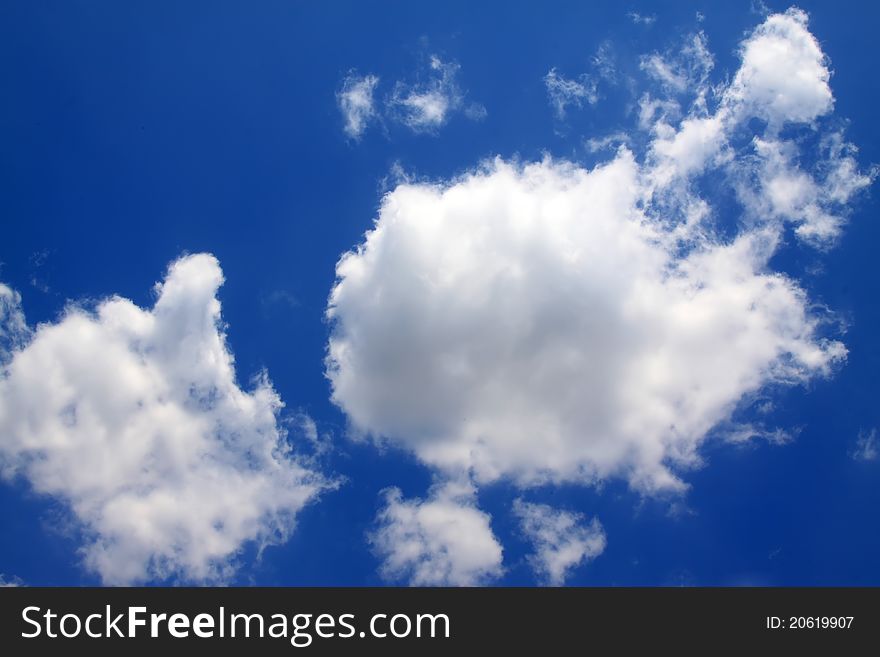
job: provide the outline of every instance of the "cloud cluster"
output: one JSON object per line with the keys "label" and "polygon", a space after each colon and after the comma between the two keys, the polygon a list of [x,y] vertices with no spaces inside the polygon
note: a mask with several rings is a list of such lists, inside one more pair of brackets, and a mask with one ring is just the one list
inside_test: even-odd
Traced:
{"label": "cloud cluster", "polygon": [[[326,360],[333,400],[348,416],[353,433],[402,446],[450,481],[469,477],[477,486],[504,479],[522,487],[566,483],[588,485],[618,477],[645,496],[684,492],[684,472],[700,465],[700,446],[717,426],[730,428],[735,410],[767,386],[800,384],[829,374],[847,357],[844,345],[828,335],[828,321],[794,279],[771,269],[771,260],[791,229],[807,243],[829,248],[838,234],[853,196],[869,184],[873,175],[859,172],[852,147],[822,119],[833,107],[826,59],[799,9],[768,17],[741,45],[741,66],[727,86],[708,84],[712,61],[703,36],[689,37],[679,54],[645,66],[659,84],[655,95],[644,95],[639,120],[649,143],[641,154],[621,145],[612,159],[591,169],[551,159],[525,164],[497,159],[452,180],[435,184],[403,182],[385,196],[374,225],[357,248],[341,257],[327,312],[333,327]],[[708,173],[720,177],[737,195],[739,210],[734,235],[719,230],[713,199],[698,185]],[[773,429],[750,425],[750,435],[777,435]],[[415,509],[398,494],[391,508]],[[791,125],[800,128],[799,139],[784,136]]]}
{"label": "cloud cluster", "polygon": [[283,405],[264,373],[254,379],[250,392],[240,389],[236,381],[232,355],[226,345],[216,293],[224,278],[215,257],[199,253],[171,263],[164,282],[156,285],[154,308],[142,309],[126,299],[114,297],[101,301],[93,312],[71,305],[57,322],[38,325],[26,345],[18,347],[0,376],[0,472],[5,478],[24,477],[36,492],[54,497],[68,506],[84,532],[83,561],[108,584],[130,584],[152,579],[221,583],[233,573],[236,556],[248,541],[260,547],[281,541],[293,530],[297,511],[333,483],[295,458],[277,416]]}
{"label": "cloud cluster", "polygon": [[382,108],[374,95],[380,79],[373,75],[360,76],[355,72],[349,72],[337,94],[337,102],[344,119],[344,130],[350,138],[359,139],[371,122],[383,119],[401,124],[416,133],[434,133],[448,122],[451,116],[459,112],[472,120],[480,120],[486,116],[486,109],[478,103],[466,103],[465,94],[458,82],[459,65],[455,62],[445,62],[435,55],[429,58],[427,70],[421,80],[415,83],[397,81]]}
{"label": "cloud cluster", "polygon": [[370,543],[383,562],[382,575],[392,581],[404,580],[415,586],[475,586],[486,583],[502,574],[502,549],[492,533],[489,516],[476,507],[473,488],[467,484],[451,482],[433,487],[428,500],[403,500],[400,489],[394,488],[385,491],[385,504],[378,514],[377,526],[370,536]]}
{"label": "cloud cluster", "polygon": [[561,586],[570,572],[583,563],[594,558],[603,552],[606,546],[606,536],[600,522],[595,518],[586,524],[583,514],[553,508],[544,504],[529,503],[517,498],[513,506],[513,511],[519,520],[522,532],[532,545],[535,552],[529,557],[529,562],[542,581],[552,586]]}

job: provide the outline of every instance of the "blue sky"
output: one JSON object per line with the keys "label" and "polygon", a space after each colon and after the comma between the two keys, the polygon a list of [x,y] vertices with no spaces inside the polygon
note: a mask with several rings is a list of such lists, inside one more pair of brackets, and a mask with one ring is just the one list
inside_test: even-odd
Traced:
{"label": "blue sky", "polygon": [[[875,200],[868,184],[880,141],[874,112],[879,84],[870,53],[879,10],[867,3],[800,2],[831,77],[804,83],[741,75],[741,43],[785,4],[715,3],[442,3],[208,3],[12,2],[0,7],[0,75],[6,98],[0,107],[1,282],[18,293],[27,324],[62,327],[45,360],[25,361],[42,329],[17,334],[1,402],[0,569],[4,579],[32,585],[219,582],[243,585],[499,584],[642,585],[878,585],[880,541],[877,441],[878,343]],[[48,418],[55,389],[47,364],[90,349],[63,313],[71,301],[91,311],[114,294],[149,312],[158,297],[153,287],[180,256],[203,253],[173,280],[223,273],[218,296],[236,379],[210,379],[234,400],[264,368],[284,406],[274,421],[181,400],[188,414],[238,429],[205,430],[203,450],[180,471],[156,469],[157,451],[131,472],[150,474],[138,487],[90,481],[77,454],[99,450],[62,421],[23,439],[26,413]],[[649,380],[642,370],[616,369],[618,342],[603,327],[626,280],[653,280],[627,254],[661,255],[680,267],[686,255],[765,228],[779,240],[768,257],[748,272],[746,293],[772,273],[785,276],[784,299],[756,296],[752,307],[767,308],[767,333],[696,331],[697,347],[659,335],[679,294],[666,285],[651,296],[671,303],[643,306],[658,332],[626,344],[660,361],[658,380],[630,407],[620,400]],[[217,530],[228,545],[213,554],[208,537],[174,515],[175,531],[138,542],[108,520],[118,496],[168,490],[171,471],[200,500],[188,477],[243,473],[270,490],[213,511],[245,519],[241,530]],[[615,168],[597,192],[576,186],[559,161],[582,171],[621,162],[620,143],[632,152],[640,187],[654,194],[631,205],[652,220],[679,221],[700,200],[711,209],[706,229],[658,252],[641,238],[618,252],[614,203],[600,194],[620,182]],[[505,246],[519,210],[491,200],[546,191],[550,212],[573,213],[556,228],[588,252],[601,239],[587,285],[546,258],[555,246],[533,220],[535,250]],[[720,132],[718,151],[701,155],[697,172],[663,174],[683,165],[667,146],[689,118]],[[76,397],[127,385],[109,350],[93,370],[64,371]],[[235,439],[273,434],[297,444],[296,453],[253,464]],[[369,114],[361,129],[345,131],[343,93],[375,75]],[[405,289],[404,281],[427,280],[470,256],[449,297]],[[685,390],[675,440],[643,409]],[[388,245],[365,246],[349,272],[336,270],[340,256],[359,245],[379,217]],[[623,397],[589,412],[556,401],[569,393],[584,403],[608,388]],[[723,289],[728,274],[694,263],[695,289]],[[354,355],[334,376],[325,362],[331,334]],[[452,381],[429,357],[447,348],[469,375]],[[278,493],[308,497],[268,524],[264,514]],[[214,289],[185,287],[173,310],[209,303]],[[293,464],[321,479],[316,492],[272,469]],[[492,265],[522,267],[528,284],[486,278]],[[441,188],[480,195],[462,203],[476,218],[428,192]],[[831,189],[827,172],[851,161],[849,194]],[[791,14],[770,37],[800,39],[801,14]],[[578,373],[548,360],[558,345],[581,359]],[[479,314],[456,304],[471,291],[488,294]],[[172,359],[149,370],[170,381],[185,375]],[[506,317],[545,327],[530,343]],[[519,385],[517,376],[546,364],[542,385]],[[595,206],[611,228],[581,233]],[[721,398],[692,410],[692,391],[708,389]],[[287,540],[257,549],[278,521]],[[740,327],[737,310],[721,297],[722,319]],[[336,284],[344,297],[328,321],[328,296]],[[788,181],[785,202],[772,195],[774,177]],[[714,367],[711,354],[730,351],[730,367]],[[840,219],[827,233],[815,228],[829,212]],[[150,362],[154,350],[134,347],[137,363]],[[791,170],[795,162],[815,179],[813,188]],[[489,238],[468,232],[486,216]],[[428,215],[440,223],[423,236],[421,220]],[[423,103],[445,102],[438,119]],[[498,156],[503,169],[475,169]],[[391,301],[366,302],[380,287]],[[494,344],[512,345],[504,357],[494,355]],[[829,147],[837,137],[859,151]],[[778,353],[759,360],[772,338]],[[577,554],[569,563],[559,554],[566,545]],[[644,114],[650,99],[668,103]],[[320,438],[310,442],[307,415]],[[712,60],[693,50],[696,37]],[[452,416],[467,404],[467,422]],[[520,426],[529,436],[511,443]]]}

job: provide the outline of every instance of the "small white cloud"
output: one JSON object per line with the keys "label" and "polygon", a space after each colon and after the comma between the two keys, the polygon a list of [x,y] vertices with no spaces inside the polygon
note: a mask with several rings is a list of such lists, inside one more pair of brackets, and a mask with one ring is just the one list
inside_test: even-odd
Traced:
{"label": "small white cloud", "polygon": [[585,140],[584,145],[588,152],[595,153],[611,149],[616,149],[622,145],[628,145],[630,140],[629,136],[624,132],[616,132],[600,138],[589,138]]}
{"label": "small white cloud", "polygon": [[708,49],[707,40],[704,34],[700,32],[689,36],[682,47],[677,51],[661,55],[657,53],[642,57],[640,66],[649,76],[663,85],[666,90],[679,94],[687,92],[702,92],[709,74],[714,67],[714,59]]}
{"label": "small white cloud", "polygon": [[359,76],[352,71],[343,81],[342,87],[337,93],[337,101],[344,118],[344,129],[347,135],[354,139],[359,139],[371,121],[377,117],[374,100],[374,92],[379,82],[379,78],[373,75]]}
{"label": "small white cloud", "polygon": [[[681,116],[681,106],[674,100],[666,98],[657,98],[648,93],[643,93],[638,102],[638,127],[642,130],[665,128]],[[668,134],[673,131],[663,129]]]}
{"label": "small white cloud", "polygon": [[601,43],[591,61],[592,66],[596,71],[600,78],[613,84],[617,79],[617,67],[613,50],[610,42],[606,41]]}
{"label": "small white cloud", "polygon": [[858,435],[855,448],[851,453],[853,459],[859,461],[876,461],[880,455],[880,443],[878,443],[877,430],[872,428],[871,431],[861,430]]}
{"label": "small white cloud", "polygon": [[643,25],[649,27],[655,23],[657,19],[656,15],[650,14],[641,14],[635,11],[631,11],[627,13],[627,17],[634,23]]}
{"label": "small white cloud", "polygon": [[580,76],[579,80],[567,79],[557,73],[554,67],[543,77],[551,106],[558,119],[563,120],[566,115],[566,108],[570,106],[581,108],[585,103],[594,104],[598,101],[596,83],[589,76],[585,75]]}
{"label": "small white cloud", "polygon": [[8,363],[14,352],[26,342],[30,334],[21,305],[21,298],[19,293],[0,282],[0,367]]}
{"label": "small white cloud", "polygon": [[808,18],[806,13],[793,7],[784,13],[769,16],[741,46],[742,63],[726,95],[728,104],[743,112],[766,119],[774,130],[789,122],[807,123],[831,111],[833,104],[833,97],[829,86],[830,72],[827,67],[827,60],[817,40],[807,29]]}
{"label": "small white cloud", "polygon": [[488,114],[486,107],[480,103],[470,103],[464,108],[464,113],[467,118],[473,121],[481,121],[485,119]]}
{"label": "small white cloud", "polygon": [[641,68],[658,81],[676,91],[681,92],[687,89],[687,79],[677,71],[658,54],[654,54],[644,58],[641,63]]}
{"label": "small white cloud", "polygon": [[101,301],[94,312],[71,305],[57,322],[38,325],[27,344],[17,349],[0,376],[0,475],[25,478],[37,493],[52,496],[68,506],[81,526],[86,541],[81,551],[86,566],[108,584],[132,584],[154,579],[200,582],[223,582],[234,572],[236,557],[247,542],[261,547],[284,541],[293,529],[298,511],[333,483],[296,459],[277,417],[283,405],[264,372],[253,380],[250,392],[237,385],[232,355],[226,343],[216,293],[224,278],[215,257],[200,253],[172,262],[164,282],[156,285],[156,305],[146,310],[118,296]]}
{"label": "small white cloud", "polygon": [[[744,424],[735,426],[728,431],[723,433],[722,436],[727,442],[734,444],[742,444],[749,443],[757,439],[762,439],[771,444],[778,445],[786,444],[794,440],[794,436],[799,432],[786,430],[780,428],[768,429],[762,426],[753,424]],[[759,406],[758,412],[763,412]]]}
{"label": "small white cloud", "polygon": [[490,516],[476,507],[473,488],[469,484],[447,483],[433,487],[427,500],[404,500],[400,489],[392,488],[385,491],[385,505],[377,515],[377,527],[370,535],[369,540],[376,553],[382,560],[381,573],[384,578],[393,581],[405,581],[414,586],[475,586],[488,583],[502,574],[502,548],[491,531]]}
{"label": "small white cloud", "polygon": [[464,104],[465,95],[458,83],[457,78],[460,67],[456,62],[444,62],[434,54],[430,59],[426,82],[411,85],[400,81],[396,84],[392,95],[388,102],[388,113],[391,118],[398,121],[417,133],[433,132],[447,123],[451,115],[461,110],[470,120],[482,120],[486,114],[485,107],[477,103]]}
{"label": "small white cloud", "polygon": [[512,509],[519,520],[522,532],[531,543],[534,551],[529,558],[529,563],[541,581],[553,586],[561,586],[575,568],[601,554],[606,546],[606,535],[600,522],[595,517],[588,524],[583,514],[553,508],[548,505],[529,503],[517,498]]}
{"label": "small white cloud", "polygon": [[10,588],[23,586],[23,582],[20,578],[16,577],[8,577],[1,573],[0,574],[0,588]]}

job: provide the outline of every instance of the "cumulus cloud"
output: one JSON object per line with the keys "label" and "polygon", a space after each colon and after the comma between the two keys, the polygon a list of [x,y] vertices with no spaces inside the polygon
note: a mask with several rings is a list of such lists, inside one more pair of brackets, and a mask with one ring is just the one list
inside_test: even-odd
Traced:
{"label": "cumulus cloud", "polygon": [[[708,86],[707,79],[713,63],[702,34],[689,38],[670,71],[674,70],[694,97],[692,106],[682,119],[678,101],[653,99],[649,94],[641,99],[640,124],[653,132],[650,150],[654,192],[682,196],[681,186],[674,185],[704,172],[706,168],[725,166],[731,186],[736,190],[746,216],[760,223],[771,217],[794,225],[797,237],[818,247],[832,246],[846,220],[847,204],[874,180],[876,169],[861,173],[854,157],[858,149],[844,140],[840,130],[820,130],[814,123],[833,109],[833,97],[828,83],[830,76],[827,59],[814,36],[808,31],[808,16],[797,8],[771,16],[740,45],[742,62],[730,85],[719,90]],[[731,144],[734,137],[741,137],[747,121],[756,118],[767,122],[762,132],[753,135],[749,152],[736,152]],[[783,127],[800,124],[813,129],[817,143],[813,153],[808,153],[803,140],[785,139],[781,134]],[[798,163],[811,154],[815,162],[808,171]],[[714,94],[718,98],[715,112],[708,111],[708,97]],[[668,87],[673,85],[661,75],[654,75]]]}
{"label": "cumulus cloud", "polygon": [[571,571],[583,563],[600,555],[606,547],[606,536],[600,522],[595,518],[586,524],[583,514],[553,508],[544,504],[529,503],[517,498],[513,506],[513,511],[519,520],[521,529],[526,538],[531,542],[534,552],[529,558],[529,563],[542,581],[552,586],[562,586]]}
{"label": "cumulus cloud", "polygon": [[567,106],[582,107],[584,103],[595,104],[598,100],[596,82],[586,75],[582,75],[578,80],[564,78],[553,67],[545,76],[544,80],[551,106],[558,119],[563,120],[566,115]]}
{"label": "cumulus cloud", "polygon": [[[742,441],[748,435],[783,442],[788,433],[754,423],[736,428],[735,413],[767,387],[802,384],[831,374],[847,355],[846,347],[830,334],[832,322],[792,277],[773,270],[771,262],[791,229],[805,244],[830,248],[842,225],[853,197],[870,183],[874,173],[859,172],[854,149],[824,118],[832,109],[827,62],[800,9],[771,16],[742,42],[740,67],[728,85],[709,85],[712,59],[703,36],[689,37],[668,66],[685,87],[671,91],[661,78],[656,100],[645,97],[639,119],[646,147],[620,146],[613,157],[591,169],[550,158],[527,164],[496,159],[451,180],[431,184],[403,181],[384,197],[375,223],[361,245],[341,257],[327,312],[333,326],[326,363],[334,401],[348,416],[353,434],[402,446],[443,477],[484,485],[503,479],[521,487],[567,483],[589,485],[619,477],[642,495],[667,495],[686,491],[685,472],[701,465],[700,447],[715,430]],[[716,200],[699,184],[710,173],[738,194],[739,208],[732,234],[718,229]],[[785,137],[785,126],[799,126],[798,140]]]}
{"label": "cumulus cloud", "polygon": [[510,476],[524,485],[553,481],[589,481],[622,475],[643,491],[683,488],[671,465],[696,465],[696,450],[709,428],[726,418],[740,397],[772,382],[802,381],[825,372],[846,353],[841,343],[820,340],[804,294],[791,279],[764,271],[779,238],[771,229],[745,233],[730,243],[704,242],[682,257],[666,239],[668,228],[639,209],[641,170],[624,148],[613,161],[590,171],[550,160],[521,167],[499,161],[446,187],[403,184],[385,198],[377,224],[362,247],[341,259],[328,313],[335,323],[327,361],[334,397],[358,430],[400,441],[427,463],[449,472],[471,472],[479,483]]}
{"label": "cumulus cloud", "polygon": [[121,297],[105,298],[93,311],[71,305],[57,322],[39,325],[26,345],[17,349],[0,377],[0,472],[5,478],[24,477],[36,492],[57,498],[68,506],[82,528],[85,542],[81,552],[86,567],[108,584],[131,584],[153,579],[221,583],[234,572],[236,554],[249,542],[260,547],[284,540],[294,528],[297,511],[333,483],[303,465],[294,454],[278,417],[283,405],[264,372],[255,377],[248,392],[237,385],[232,355],[225,341],[217,292],[224,278],[215,257],[201,254],[184,257],[171,264],[164,281],[155,286],[155,306],[146,310]]}
{"label": "cumulus cloud", "polygon": [[343,81],[341,89],[337,93],[337,102],[344,119],[344,130],[348,136],[354,139],[359,139],[371,121],[377,117],[374,100],[374,91],[379,82],[379,78],[373,75],[359,76],[352,71]]}
{"label": "cumulus cloud", "polygon": [[381,574],[391,581],[407,581],[414,586],[474,586],[487,583],[502,574],[502,549],[492,532],[489,515],[477,509],[474,497],[474,489],[468,484],[451,482],[433,487],[428,500],[415,499],[406,501],[398,488],[385,490],[385,504],[377,516],[377,526],[370,536],[370,541],[375,551],[382,561]]}
{"label": "cumulus cloud", "polygon": [[833,105],[833,97],[829,86],[830,72],[827,67],[827,59],[816,39],[807,28],[808,18],[806,13],[798,9],[791,9],[784,13],[769,16],[742,45],[741,52],[742,63],[727,93],[728,102],[736,104],[739,111],[765,119],[776,129],[786,122],[809,122],[830,111]]}

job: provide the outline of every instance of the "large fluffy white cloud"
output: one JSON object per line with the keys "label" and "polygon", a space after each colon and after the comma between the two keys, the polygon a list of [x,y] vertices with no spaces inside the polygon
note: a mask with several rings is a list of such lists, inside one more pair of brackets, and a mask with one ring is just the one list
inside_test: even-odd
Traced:
{"label": "large fluffy white cloud", "polygon": [[429,499],[404,500],[400,489],[394,488],[385,491],[385,504],[378,514],[377,526],[370,536],[370,542],[382,561],[382,574],[391,581],[404,580],[415,586],[474,586],[486,583],[502,573],[502,548],[492,533],[489,516],[477,508],[474,499],[474,489],[467,483],[449,482],[432,488]]}
{"label": "large fluffy white cloud", "polygon": [[550,507],[550,505],[531,503],[516,499],[513,506],[513,512],[518,517],[523,534],[532,543],[533,552],[529,557],[529,562],[541,580],[553,586],[561,586],[570,572],[583,563],[600,555],[606,547],[606,536],[601,524],[595,517],[588,524],[583,514]]}
{"label": "large fluffy white cloud", "polygon": [[[859,172],[851,146],[819,119],[832,110],[827,63],[802,11],[794,9],[770,17],[742,42],[742,64],[728,85],[709,86],[712,59],[701,34],[687,39],[678,62],[656,56],[645,68],[662,82],[658,97],[644,96],[640,121],[649,143],[641,154],[622,146],[611,160],[592,168],[553,159],[524,164],[497,159],[447,182],[401,184],[384,197],[375,224],[357,248],[341,257],[327,312],[333,327],[326,360],[333,401],[345,411],[355,433],[400,445],[450,480],[469,476],[478,486],[504,478],[522,487],[563,482],[590,484],[618,476],[644,495],[684,491],[683,472],[700,464],[700,446],[715,427],[727,427],[736,408],[766,386],[803,383],[830,373],[847,355],[843,343],[826,336],[825,319],[795,279],[771,269],[771,260],[791,227],[807,243],[830,247],[842,226],[851,197],[870,183],[871,175]],[[736,191],[741,208],[734,235],[718,231],[712,196],[701,195],[697,183],[710,172]],[[797,140],[784,138],[783,127],[798,124],[804,133]],[[773,430],[752,426],[750,435],[773,434]]]}
{"label": "large fluffy white cloud", "polygon": [[165,281],[156,285],[155,307],[146,310],[118,296],[100,302],[94,312],[71,305],[57,322],[39,325],[26,345],[16,349],[0,377],[0,471],[5,478],[24,477],[36,492],[56,497],[68,506],[82,527],[86,542],[81,552],[86,566],[109,584],[131,584],[154,578],[201,582],[221,582],[233,572],[236,556],[248,541],[261,546],[281,541],[293,530],[297,512],[331,482],[295,457],[277,417],[283,405],[264,373],[254,379],[250,392],[237,386],[232,355],[225,340],[216,293],[224,278],[215,257],[203,254],[183,257],[170,265]]}
{"label": "large fluffy white cloud", "polygon": [[521,167],[500,161],[447,187],[402,185],[384,199],[379,221],[360,249],[342,258],[329,312],[336,324],[328,352],[334,400],[344,408],[356,429],[402,442],[428,464],[454,474],[469,472],[483,484],[508,475],[524,485],[567,481],[587,483],[613,476],[624,476],[637,488],[649,492],[683,487],[672,466],[695,465],[698,446],[712,426],[727,418],[739,399],[769,383],[802,380],[825,372],[846,353],[841,343],[820,340],[803,292],[788,278],[765,270],[779,235],[769,229],[745,233],[729,243],[705,241],[683,255],[662,236],[667,228],[637,207],[642,192],[639,167],[629,152],[623,149],[612,162],[590,171],[552,160]]}

